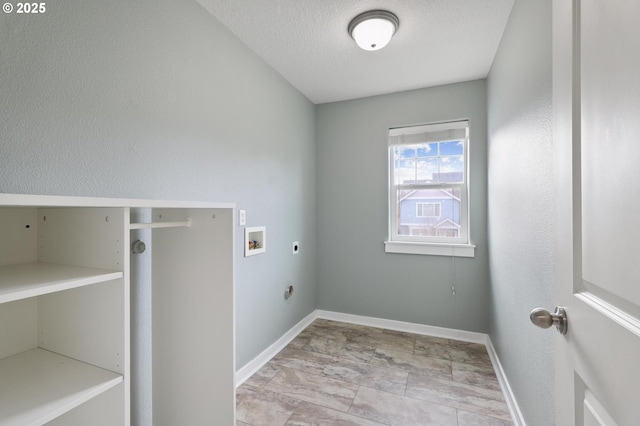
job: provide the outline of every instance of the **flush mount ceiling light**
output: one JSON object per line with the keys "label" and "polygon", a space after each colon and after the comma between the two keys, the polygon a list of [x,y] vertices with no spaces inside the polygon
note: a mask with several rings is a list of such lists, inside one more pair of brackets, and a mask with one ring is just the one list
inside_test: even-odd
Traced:
{"label": "flush mount ceiling light", "polygon": [[396,15],[390,12],[381,10],[371,10],[363,13],[357,16],[349,23],[348,32],[360,48],[370,51],[378,50],[387,45],[396,31],[399,25],[399,20]]}

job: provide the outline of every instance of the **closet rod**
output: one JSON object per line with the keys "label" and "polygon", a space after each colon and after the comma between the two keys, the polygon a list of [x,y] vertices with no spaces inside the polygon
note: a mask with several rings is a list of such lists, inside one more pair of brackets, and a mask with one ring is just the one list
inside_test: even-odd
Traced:
{"label": "closet rod", "polygon": [[130,223],[130,230],[139,229],[164,228],[189,227],[191,227],[191,220],[189,217],[186,221],[168,222],[143,223]]}

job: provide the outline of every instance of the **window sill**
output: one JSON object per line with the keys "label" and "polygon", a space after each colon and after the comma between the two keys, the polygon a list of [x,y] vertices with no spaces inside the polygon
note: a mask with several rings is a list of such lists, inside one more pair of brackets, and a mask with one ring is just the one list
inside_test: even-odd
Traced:
{"label": "window sill", "polygon": [[385,241],[385,252],[388,253],[414,254],[425,255],[465,257],[475,257],[475,245],[469,244],[442,244],[418,242],[390,241]]}

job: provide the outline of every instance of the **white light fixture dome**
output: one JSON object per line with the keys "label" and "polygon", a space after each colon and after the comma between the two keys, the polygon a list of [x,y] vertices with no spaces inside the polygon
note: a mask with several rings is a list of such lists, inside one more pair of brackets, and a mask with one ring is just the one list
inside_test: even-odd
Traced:
{"label": "white light fixture dome", "polygon": [[348,27],[348,32],[360,48],[370,51],[378,50],[387,45],[396,31],[399,25],[399,20],[396,15],[390,12],[381,10],[373,10],[361,14],[355,17],[350,23]]}

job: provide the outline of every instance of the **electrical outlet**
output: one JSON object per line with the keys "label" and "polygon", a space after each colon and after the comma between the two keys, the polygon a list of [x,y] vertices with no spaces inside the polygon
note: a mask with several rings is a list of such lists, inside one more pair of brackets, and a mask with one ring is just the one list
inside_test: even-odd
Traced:
{"label": "electrical outlet", "polygon": [[246,211],[244,210],[239,210],[239,225],[242,226],[246,225]]}
{"label": "electrical outlet", "polygon": [[296,241],[292,243],[292,254],[298,254],[300,249],[300,245],[298,241]]}

